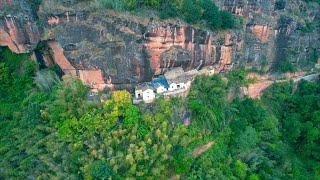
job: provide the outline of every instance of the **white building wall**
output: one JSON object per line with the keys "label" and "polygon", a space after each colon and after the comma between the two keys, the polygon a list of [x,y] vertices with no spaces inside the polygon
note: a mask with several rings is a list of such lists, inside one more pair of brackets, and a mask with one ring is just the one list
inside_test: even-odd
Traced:
{"label": "white building wall", "polygon": [[161,86],[157,88],[156,91],[158,93],[163,93],[167,91],[167,89],[165,87]]}
{"label": "white building wall", "polygon": [[141,90],[135,90],[135,95],[136,99],[139,99],[143,97],[143,91]]}
{"label": "white building wall", "polygon": [[143,98],[144,102],[148,103],[153,102],[153,101],[155,98],[155,94],[153,90],[152,89],[148,89],[144,91],[143,92]]}
{"label": "white building wall", "polygon": [[185,83],[178,83],[177,85],[177,89],[181,89],[186,88],[186,87]]}
{"label": "white building wall", "polygon": [[177,84],[175,83],[171,83],[168,90],[171,91],[173,91],[177,89]]}

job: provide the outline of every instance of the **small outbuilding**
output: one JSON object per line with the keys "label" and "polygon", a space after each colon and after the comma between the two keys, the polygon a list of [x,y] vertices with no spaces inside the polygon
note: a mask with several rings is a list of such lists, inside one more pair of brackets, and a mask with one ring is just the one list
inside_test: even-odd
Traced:
{"label": "small outbuilding", "polygon": [[135,90],[135,98],[138,99],[142,99],[145,103],[149,103],[153,102],[154,98],[155,100],[155,95],[153,85],[152,87],[151,83],[145,83],[137,85],[136,89]]}

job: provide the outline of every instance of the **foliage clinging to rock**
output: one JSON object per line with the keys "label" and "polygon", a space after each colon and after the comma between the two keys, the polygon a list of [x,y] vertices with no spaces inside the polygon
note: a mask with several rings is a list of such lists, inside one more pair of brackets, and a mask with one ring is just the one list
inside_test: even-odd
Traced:
{"label": "foliage clinging to rock", "polygon": [[182,17],[186,22],[193,24],[205,23],[211,30],[228,29],[233,28],[235,24],[235,18],[230,12],[226,11],[220,11],[218,7],[212,1],[208,0],[146,0],[142,1],[136,0],[99,0],[100,5],[109,8],[119,10],[143,11],[144,8],[150,8],[158,12],[160,17],[164,19],[171,18],[178,18]]}

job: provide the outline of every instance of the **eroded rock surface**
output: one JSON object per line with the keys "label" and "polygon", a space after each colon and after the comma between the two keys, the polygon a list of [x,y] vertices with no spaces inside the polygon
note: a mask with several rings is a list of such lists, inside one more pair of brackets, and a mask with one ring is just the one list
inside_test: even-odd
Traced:
{"label": "eroded rock surface", "polygon": [[[319,50],[320,46],[319,42],[320,36],[319,28],[305,30],[307,23],[320,23],[320,12],[319,5],[300,1],[289,1],[280,4],[274,0],[269,1],[237,0],[232,1],[220,0],[215,2],[221,9],[227,10],[243,18],[246,23],[231,30],[215,32],[190,26],[180,21],[162,21],[139,17],[121,13],[117,13],[111,10],[98,10],[96,2],[79,3],[75,1],[43,0],[36,18],[24,0],[19,1],[13,0],[0,0],[0,8],[8,6],[19,10],[6,12],[2,11],[4,15],[0,19],[0,45],[9,47],[12,51],[20,53],[33,50],[39,40],[50,40],[55,63],[59,64],[61,68],[65,70],[70,69],[86,83],[105,84],[113,88],[131,87],[137,83],[150,80],[154,75],[160,74],[173,67],[182,67],[186,70],[197,69],[209,65],[214,66],[217,72],[223,71],[243,65],[247,68],[252,68],[256,70],[267,70],[277,65],[279,61],[286,59],[297,64],[301,61],[310,59],[314,52],[320,54]],[[79,72],[87,70],[86,74],[80,76]],[[88,77],[92,77],[89,81]]]}
{"label": "eroded rock surface", "polygon": [[35,48],[40,39],[40,33],[37,25],[35,22],[35,18],[29,8],[23,9],[26,2],[22,1],[6,0],[1,0],[0,3],[0,46],[7,46],[14,52],[19,53],[23,53],[31,51]]}

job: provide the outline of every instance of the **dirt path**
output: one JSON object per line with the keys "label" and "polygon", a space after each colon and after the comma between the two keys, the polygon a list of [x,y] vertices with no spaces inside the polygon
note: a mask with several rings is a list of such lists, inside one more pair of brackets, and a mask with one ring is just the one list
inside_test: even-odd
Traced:
{"label": "dirt path", "polygon": [[195,157],[195,158],[199,156],[210,149],[215,143],[214,141],[210,141],[210,142],[202,146],[198,147],[195,149],[194,150],[192,153],[193,157]]}

